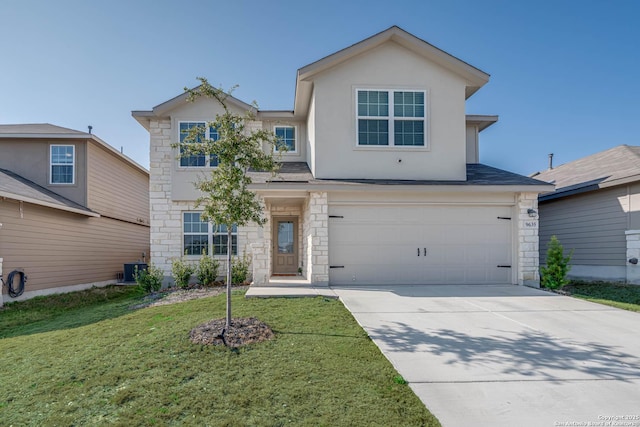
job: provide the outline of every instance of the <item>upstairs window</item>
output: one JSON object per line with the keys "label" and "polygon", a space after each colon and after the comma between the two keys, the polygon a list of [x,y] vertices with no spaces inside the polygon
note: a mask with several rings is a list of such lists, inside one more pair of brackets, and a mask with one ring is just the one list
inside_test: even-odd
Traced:
{"label": "upstairs window", "polygon": [[426,122],[425,91],[367,90],[357,90],[357,145],[362,146],[426,146],[425,134]]}
{"label": "upstairs window", "polygon": [[[183,254],[200,256],[204,253],[212,255],[226,255],[228,238],[227,231],[227,227],[223,225],[215,225],[203,220],[199,212],[183,212]],[[232,229],[232,255],[237,255],[237,226],[234,225]]]}
{"label": "upstairs window", "polygon": [[75,146],[71,145],[50,145],[50,184],[74,184],[75,168]]}
{"label": "upstairs window", "polygon": [[[219,135],[215,128],[211,127],[207,127],[205,122],[179,122],[180,142],[183,143],[188,136],[193,128],[197,128],[197,140],[193,143],[201,143],[205,139],[218,140]],[[183,157],[180,157],[180,167],[214,167],[218,166],[218,158],[214,155],[207,156],[204,154],[196,154]],[[185,152],[181,147],[181,155]]]}
{"label": "upstairs window", "polygon": [[[288,151],[294,153],[297,151],[296,146],[296,128],[293,126],[275,126],[274,131],[276,136],[280,141],[280,143],[286,146]],[[278,147],[276,145],[275,150],[278,151]]]}

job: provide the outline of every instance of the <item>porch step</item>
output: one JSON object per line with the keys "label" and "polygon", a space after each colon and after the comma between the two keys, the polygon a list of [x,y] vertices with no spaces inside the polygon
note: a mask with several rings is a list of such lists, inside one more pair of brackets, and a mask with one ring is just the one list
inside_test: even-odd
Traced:
{"label": "porch step", "polygon": [[313,287],[308,284],[304,285],[294,285],[287,283],[272,284],[270,280],[269,286],[250,286],[245,295],[245,298],[276,298],[315,297],[320,296],[328,298],[338,298],[337,294],[331,289],[327,287]]}

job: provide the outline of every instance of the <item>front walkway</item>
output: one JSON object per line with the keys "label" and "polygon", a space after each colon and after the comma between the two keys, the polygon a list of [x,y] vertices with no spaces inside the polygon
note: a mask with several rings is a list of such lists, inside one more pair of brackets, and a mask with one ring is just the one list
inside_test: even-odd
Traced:
{"label": "front walkway", "polygon": [[300,277],[272,277],[269,281],[268,285],[258,286],[251,285],[244,296],[247,298],[298,297],[313,297],[320,296],[337,299],[338,297],[334,291],[328,287],[324,286],[315,287],[310,284],[308,280]]}

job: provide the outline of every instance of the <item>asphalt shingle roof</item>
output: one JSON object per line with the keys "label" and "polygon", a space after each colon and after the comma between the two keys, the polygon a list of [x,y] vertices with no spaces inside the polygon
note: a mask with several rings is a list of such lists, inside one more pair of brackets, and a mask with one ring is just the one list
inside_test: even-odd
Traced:
{"label": "asphalt shingle roof", "polygon": [[90,134],[83,132],[46,123],[42,123],[40,124],[0,124],[0,136],[4,134],[32,134],[36,135],[47,134],[63,134],[84,135],[90,138]]}
{"label": "asphalt shingle roof", "polygon": [[640,180],[640,146],[619,145],[615,147],[550,169],[533,175],[537,179],[549,182],[556,185],[555,195],[580,190],[590,190],[614,185],[632,180]]}
{"label": "asphalt shingle roof", "polygon": [[397,180],[375,179],[315,179],[308,166],[305,162],[288,162],[282,164],[281,170],[273,179],[269,173],[252,171],[248,174],[256,184],[271,182],[275,183],[279,182],[321,184],[361,184],[384,185],[452,185],[459,186],[482,185],[510,185],[514,186],[541,185],[548,185],[546,182],[481,164],[467,164],[467,181],[419,180]]}
{"label": "asphalt shingle roof", "polygon": [[24,198],[45,204],[49,206],[56,207],[66,210],[72,209],[78,211],[85,212],[89,214],[94,214],[91,210],[62,196],[55,193],[37,184],[10,171],[4,169],[0,169],[0,193],[8,195],[14,195],[19,201]]}

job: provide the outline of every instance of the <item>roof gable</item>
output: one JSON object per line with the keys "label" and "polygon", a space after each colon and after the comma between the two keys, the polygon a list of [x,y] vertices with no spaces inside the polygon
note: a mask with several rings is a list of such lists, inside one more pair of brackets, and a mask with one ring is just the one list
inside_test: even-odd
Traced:
{"label": "roof gable", "polygon": [[303,67],[298,70],[296,83],[295,110],[298,114],[305,110],[308,103],[314,76],[330,69],[361,54],[391,41],[428,60],[462,77],[467,83],[465,94],[467,99],[489,80],[489,74],[461,60],[396,26],[392,26],[386,30],[341,50]]}
{"label": "roof gable", "polygon": [[[149,131],[149,120],[152,119],[169,118],[171,112],[188,104],[189,93],[186,91],[181,94],[154,107],[149,111],[144,110],[132,111],[132,116],[142,125]],[[250,111],[253,113],[257,113],[257,108],[231,95],[227,95],[224,102],[230,107],[234,107],[242,111]],[[201,86],[197,86],[191,90],[196,90]]]}

